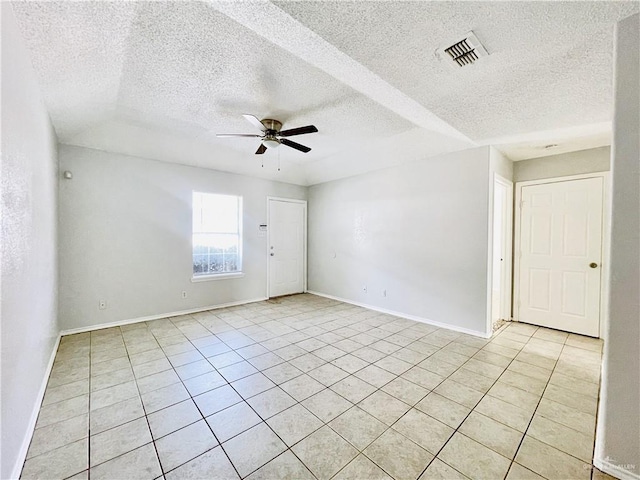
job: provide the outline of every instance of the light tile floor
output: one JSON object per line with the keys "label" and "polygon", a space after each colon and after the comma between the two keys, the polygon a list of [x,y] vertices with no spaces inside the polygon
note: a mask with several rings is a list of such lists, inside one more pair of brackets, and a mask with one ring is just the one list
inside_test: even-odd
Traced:
{"label": "light tile floor", "polygon": [[21,478],[126,479],[239,478],[260,479],[455,479],[459,478],[516,479],[584,479],[605,477],[591,469],[602,347],[601,341],[519,323],[508,323],[486,340],[310,295],[297,296],[67,336],[61,340]]}

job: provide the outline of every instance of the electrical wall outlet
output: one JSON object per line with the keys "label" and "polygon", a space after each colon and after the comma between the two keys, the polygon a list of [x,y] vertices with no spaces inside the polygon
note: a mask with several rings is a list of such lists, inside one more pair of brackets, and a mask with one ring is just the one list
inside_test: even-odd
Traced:
{"label": "electrical wall outlet", "polygon": [[106,309],[107,308],[106,301],[104,300],[100,300],[99,303],[99,309],[102,310]]}
{"label": "electrical wall outlet", "polygon": [[187,293],[186,291],[182,291],[181,295],[183,299],[186,299],[187,297]]}

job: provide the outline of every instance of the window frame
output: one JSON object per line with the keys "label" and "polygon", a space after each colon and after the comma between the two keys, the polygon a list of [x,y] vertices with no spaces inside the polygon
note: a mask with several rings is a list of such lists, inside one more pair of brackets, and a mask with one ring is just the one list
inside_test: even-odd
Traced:
{"label": "window frame", "polygon": [[[244,277],[243,262],[243,196],[234,194],[220,193],[192,190],[191,215],[191,282],[198,282],[219,280]],[[195,232],[193,225],[194,215],[194,201],[197,194],[205,196],[210,195],[231,197],[235,198],[237,202],[238,228],[236,233],[229,235],[237,235],[238,239],[238,251],[237,255],[239,268],[235,271],[214,273],[210,272],[197,275],[193,270],[195,253],[194,237],[197,233],[224,234],[229,234],[226,232]]]}

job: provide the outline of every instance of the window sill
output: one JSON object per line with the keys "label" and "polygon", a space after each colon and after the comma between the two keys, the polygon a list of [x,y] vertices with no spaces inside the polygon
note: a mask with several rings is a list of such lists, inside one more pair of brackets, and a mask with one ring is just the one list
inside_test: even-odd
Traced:
{"label": "window sill", "polygon": [[220,280],[238,278],[244,277],[245,276],[244,272],[235,272],[231,273],[227,273],[210,275],[195,276],[191,278],[191,282],[202,282]]}

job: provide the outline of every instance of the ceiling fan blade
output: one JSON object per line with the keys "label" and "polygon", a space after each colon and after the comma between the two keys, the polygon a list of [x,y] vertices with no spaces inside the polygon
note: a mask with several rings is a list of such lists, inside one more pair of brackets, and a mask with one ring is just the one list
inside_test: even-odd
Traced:
{"label": "ceiling fan blade", "polygon": [[258,134],[217,134],[216,136],[221,138],[230,137],[262,137],[262,135]]}
{"label": "ceiling fan blade", "polygon": [[253,115],[247,114],[243,114],[243,116],[246,120],[257,128],[262,131],[265,131],[265,127],[259,119]]}
{"label": "ceiling fan blade", "polygon": [[280,140],[281,143],[292,148],[296,149],[305,153],[309,152],[312,149],[310,148],[295,142],[289,140],[285,138],[284,138]]}
{"label": "ceiling fan blade", "polygon": [[284,137],[318,132],[318,129],[313,125],[307,125],[309,126],[300,127],[292,129],[284,130],[279,132],[278,135]]}
{"label": "ceiling fan blade", "polygon": [[266,152],[267,148],[264,144],[261,143],[259,147],[255,153],[256,155],[263,154]]}

